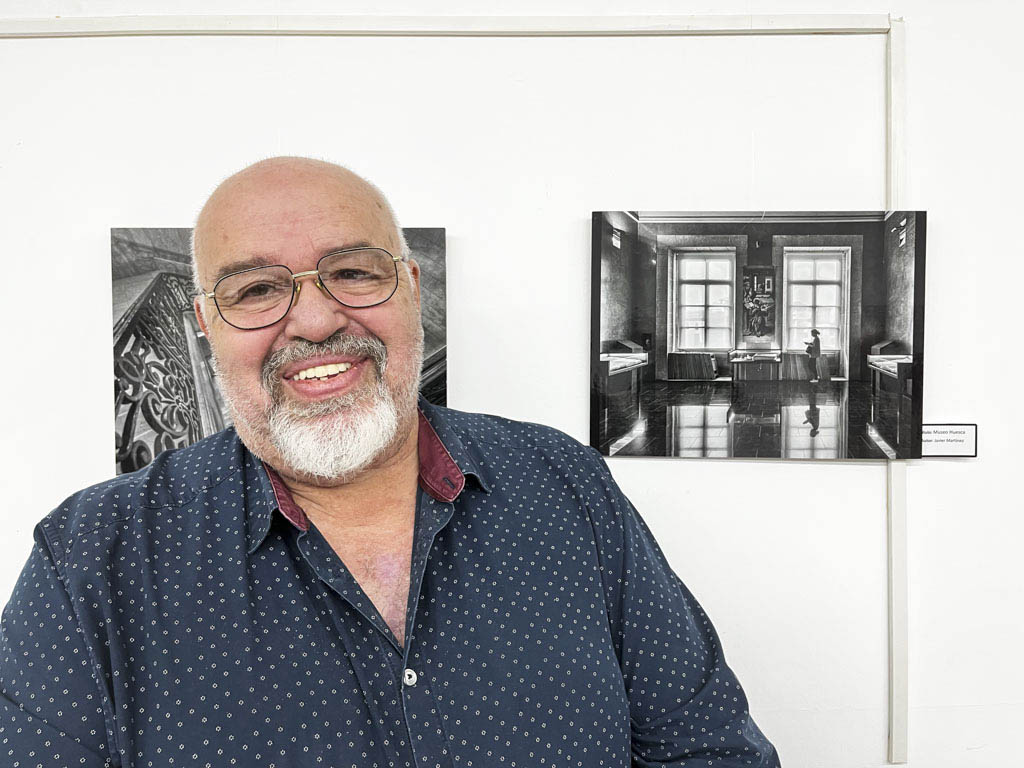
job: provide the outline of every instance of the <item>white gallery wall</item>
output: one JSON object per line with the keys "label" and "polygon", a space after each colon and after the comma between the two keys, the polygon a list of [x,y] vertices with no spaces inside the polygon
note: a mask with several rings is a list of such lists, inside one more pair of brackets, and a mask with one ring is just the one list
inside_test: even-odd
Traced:
{"label": "white gallery wall", "polygon": [[[67,494],[113,475],[110,227],[186,227],[218,180],[258,158],[279,154],[313,155],[347,164],[386,190],[404,226],[447,229],[449,405],[551,424],[586,442],[589,421],[590,213],[595,210],[868,210],[885,208],[885,40],[883,36],[771,36],[526,38],[156,37],[0,40],[0,253],[9,276],[0,283],[6,320],[0,479],[3,531],[0,537],[0,601],[5,603],[31,547],[33,525]],[[312,2],[76,2],[0,0],[0,20],[22,17],[160,13],[483,14],[888,13],[907,18],[907,192],[901,207],[928,211],[924,421],[977,423],[980,436],[978,460],[915,460],[908,466],[910,635],[910,761],[912,768],[1006,766],[1021,758],[1014,737],[1024,716],[1024,598],[1020,386],[1021,263],[1017,221],[1021,208],[1020,44],[1014,37],[1024,15],[1014,4],[948,2],[865,3],[637,2]],[[612,458],[609,466],[715,624],[761,725],[790,767],[879,768],[886,763],[886,466],[872,462],[813,463]]]}

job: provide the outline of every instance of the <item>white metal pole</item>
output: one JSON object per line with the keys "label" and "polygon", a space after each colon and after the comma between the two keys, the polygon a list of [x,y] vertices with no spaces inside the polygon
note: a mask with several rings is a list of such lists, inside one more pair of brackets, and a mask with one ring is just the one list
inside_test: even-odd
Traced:
{"label": "white metal pole", "polygon": [[[888,639],[888,763],[902,764],[907,762],[909,729],[908,654],[909,637],[908,616],[908,574],[906,460],[891,460],[886,462],[887,469]],[[903,19],[891,19],[887,42],[887,206],[891,211],[905,205],[906,173],[905,116],[906,78],[905,29]]]}

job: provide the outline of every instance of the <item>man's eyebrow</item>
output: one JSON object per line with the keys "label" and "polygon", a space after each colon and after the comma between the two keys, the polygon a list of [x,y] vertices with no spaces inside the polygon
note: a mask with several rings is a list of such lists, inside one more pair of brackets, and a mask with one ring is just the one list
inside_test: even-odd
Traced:
{"label": "man's eyebrow", "polygon": [[[214,283],[227,275],[253,268],[263,266],[277,265],[281,262],[265,256],[252,256],[247,258],[229,262],[218,269],[214,276]],[[322,250],[321,256],[334,252],[358,248],[365,248],[378,247],[367,241],[362,240]]]}
{"label": "man's eyebrow", "polygon": [[214,283],[223,277],[230,274],[252,268],[256,267],[273,265],[279,263],[266,257],[260,256],[254,256],[248,258],[234,261],[224,265],[218,269],[214,276]]}

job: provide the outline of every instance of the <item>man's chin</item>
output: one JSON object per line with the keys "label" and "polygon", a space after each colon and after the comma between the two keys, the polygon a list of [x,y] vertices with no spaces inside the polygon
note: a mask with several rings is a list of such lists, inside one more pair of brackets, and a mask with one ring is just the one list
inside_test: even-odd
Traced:
{"label": "man's chin", "polygon": [[[314,486],[327,487],[346,484],[359,475],[386,461],[400,449],[409,431],[414,428],[417,417],[415,392],[385,390],[379,379],[374,386],[363,387],[331,397],[311,401],[287,391],[276,390],[262,406],[250,400],[228,400],[239,436],[252,453],[286,477]],[[240,414],[236,404],[246,406]]]}
{"label": "man's chin", "polygon": [[322,418],[343,416],[347,413],[354,415],[362,410],[375,408],[376,393],[368,388],[332,396],[314,399],[301,398],[281,393],[275,399],[276,403],[267,415],[268,420],[275,411],[283,411],[293,418],[307,422],[313,427]]}
{"label": "man's chin", "polygon": [[298,478],[319,485],[343,484],[388,456],[397,441],[401,419],[390,398],[379,397],[366,404],[350,405],[331,400],[302,406],[299,414],[290,408],[278,406],[273,409],[267,421],[270,440],[283,465]]}

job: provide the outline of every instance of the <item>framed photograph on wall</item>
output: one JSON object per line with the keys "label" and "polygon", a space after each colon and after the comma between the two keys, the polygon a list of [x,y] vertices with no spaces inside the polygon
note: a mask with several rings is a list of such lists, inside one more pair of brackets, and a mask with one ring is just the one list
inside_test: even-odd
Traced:
{"label": "framed photograph on wall", "polygon": [[923,370],[925,215],[923,211],[726,212],[711,213],[614,211],[593,213],[592,251],[591,444],[605,455],[793,459],[887,459],[920,457]]}
{"label": "framed photograph on wall", "polygon": [[[111,230],[111,266],[113,309],[114,394],[116,462],[118,473],[131,472],[146,465],[161,451],[188,445],[231,425],[231,415],[217,385],[210,346],[200,328],[193,309],[194,286],[191,269],[190,228],[119,228]],[[424,333],[424,358],[419,391],[431,402],[442,406],[447,404],[446,262],[444,228],[403,228],[411,256],[421,267],[422,302],[421,310]]]}

